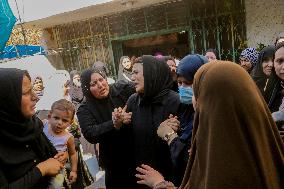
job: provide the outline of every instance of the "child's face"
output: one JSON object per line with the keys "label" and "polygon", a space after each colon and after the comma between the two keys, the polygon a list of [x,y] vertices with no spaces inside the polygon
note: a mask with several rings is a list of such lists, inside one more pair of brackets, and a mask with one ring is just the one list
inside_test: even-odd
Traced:
{"label": "child's face", "polygon": [[49,113],[48,118],[49,123],[51,128],[53,132],[58,134],[64,131],[72,122],[72,112],[70,111],[64,111],[56,109],[53,110],[53,111]]}

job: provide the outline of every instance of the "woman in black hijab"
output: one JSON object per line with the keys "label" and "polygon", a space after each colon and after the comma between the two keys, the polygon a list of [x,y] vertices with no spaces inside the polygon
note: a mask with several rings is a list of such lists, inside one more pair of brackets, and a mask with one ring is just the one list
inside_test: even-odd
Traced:
{"label": "woman in black hijab", "polygon": [[131,171],[132,166],[131,161],[133,161],[131,150],[131,146],[132,142],[129,127],[122,126],[122,121],[115,121],[113,114],[117,108],[124,107],[130,95],[135,92],[133,85],[124,81],[120,81],[112,85],[108,85],[105,74],[99,70],[91,68],[83,71],[81,77],[83,93],[86,98],[79,107],[77,114],[78,120],[83,134],[87,141],[93,144],[99,143],[99,163],[105,170],[105,183],[107,189],[126,188],[132,189],[135,184],[134,169]]}
{"label": "woman in black hijab", "polygon": [[35,111],[34,110],[37,99],[36,95],[32,91],[30,75],[26,71],[15,69],[5,68],[0,70],[0,120],[1,124],[0,133],[0,184],[1,188],[26,189],[36,189],[40,188],[44,189],[48,187],[49,177],[57,174],[63,166],[59,161],[53,158],[58,153],[46,137],[42,131],[43,125],[41,121],[34,115]]}
{"label": "woman in black hijab", "polygon": [[273,59],[275,51],[275,46],[267,46],[260,51],[256,65],[252,71],[252,73],[251,74],[253,79],[263,94],[264,91],[264,88],[272,71],[273,65]]}
{"label": "woman in black hijab", "polygon": [[138,59],[138,62],[134,64],[133,71],[132,80],[134,83],[137,93],[131,96],[128,101],[127,106],[129,112],[132,112],[132,124],[134,140],[135,150],[136,166],[140,166],[142,164],[148,164],[163,174],[168,179],[173,180],[172,176],[173,170],[170,152],[167,142],[158,137],[157,130],[160,124],[165,120],[169,118],[170,114],[176,116],[180,104],[179,95],[175,92],[171,90],[172,84],[172,76],[169,68],[165,61],[159,60],[152,56],[147,55]]}
{"label": "woman in black hijab", "polygon": [[278,43],[275,49],[275,53],[273,58],[274,62],[271,74],[267,83],[267,84],[264,89],[264,97],[268,105],[271,112],[275,112],[283,108],[281,107],[280,109],[284,95],[284,81],[283,83],[284,77],[281,68],[283,64],[283,56],[284,42],[280,42],[282,43]]}
{"label": "woman in black hijab", "polygon": [[[201,67],[195,75],[193,86],[195,98],[195,112],[193,134],[191,143],[192,147],[191,155],[189,159],[180,189],[284,189],[284,146],[270,112],[264,100],[257,87],[246,71],[239,66],[231,62],[219,61],[215,63],[209,63]],[[153,169],[143,165],[139,172],[140,183],[147,184],[156,189],[169,188],[173,188],[173,184],[164,181],[163,177]]]}

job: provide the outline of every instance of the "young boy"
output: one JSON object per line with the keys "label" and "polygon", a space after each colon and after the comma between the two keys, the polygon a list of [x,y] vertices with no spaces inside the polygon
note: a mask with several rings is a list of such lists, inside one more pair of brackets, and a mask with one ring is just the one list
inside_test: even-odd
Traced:
{"label": "young boy", "polygon": [[[75,147],[74,139],[73,135],[69,133],[66,129],[72,122],[75,113],[75,109],[72,103],[64,99],[62,99],[57,101],[52,104],[51,110],[48,115],[48,119],[44,123],[44,132],[48,138],[52,143],[58,152],[68,151],[69,157],[71,161],[71,170],[69,178],[69,182],[70,184],[75,182],[77,178],[77,167],[78,159]],[[52,181],[50,189],[54,189],[61,188],[63,184],[66,172],[60,172]]]}

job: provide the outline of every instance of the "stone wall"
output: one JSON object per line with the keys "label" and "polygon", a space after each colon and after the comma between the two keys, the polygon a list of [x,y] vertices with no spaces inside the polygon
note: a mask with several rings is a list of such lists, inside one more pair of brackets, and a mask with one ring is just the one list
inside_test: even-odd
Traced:
{"label": "stone wall", "polygon": [[261,43],[265,45],[273,44],[277,35],[281,32],[284,32],[284,0],[245,0],[246,18],[246,24],[247,34],[248,46],[256,46]]}

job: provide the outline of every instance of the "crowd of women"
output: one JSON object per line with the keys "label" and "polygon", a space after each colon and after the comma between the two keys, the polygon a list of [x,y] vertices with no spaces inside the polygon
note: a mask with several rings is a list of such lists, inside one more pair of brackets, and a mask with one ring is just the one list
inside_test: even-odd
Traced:
{"label": "crowd of women", "polygon": [[[97,151],[100,167],[105,170],[105,183],[107,189],[120,188],[132,189],[139,188],[165,188],[216,189],[229,188],[284,189],[284,59],[284,38],[280,36],[273,45],[265,47],[259,53],[253,48],[244,49],[240,56],[239,64],[220,60],[215,49],[209,49],[205,55],[190,54],[181,59],[176,66],[176,59],[169,56],[158,56],[144,55],[133,60],[126,56],[120,59],[118,78],[113,84],[109,84],[107,67],[101,62],[97,62],[91,67],[82,72],[72,71],[70,80],[65,87],[65,100],[60,100],[53,103],[47,117],[39,119],[35,113],[35,105],[39,98],[44,95],[41,77],[31,78],[26,71],[15,69],[0,69],[0,118],[1,122],[0,135],[0,189],[56,188],[53,184],[54,177],[68,168],[68,158],[71,162],[63,182],[58,188],[83,188],[90,184],[93,180],[82,158],[82,153],[75,139],[80,137],[79,127],[88,143],[99,144]],[[73,136],[66,132],[67,127]]]}

